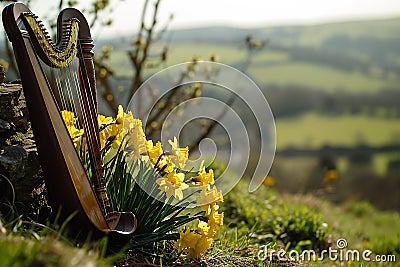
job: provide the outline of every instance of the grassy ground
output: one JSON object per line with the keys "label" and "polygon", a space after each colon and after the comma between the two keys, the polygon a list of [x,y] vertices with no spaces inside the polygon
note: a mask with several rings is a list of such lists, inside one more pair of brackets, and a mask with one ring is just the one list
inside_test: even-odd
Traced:
{"label": "grassy ground", "polygon": [[[223,207],[225,214],[225,225],[214,245],[206,255],[195,261],[178,259],[171,243],[157,244],[145,253],[137,250],[110,256],[104,256],[104,243],[82,245],[84,248],[77,248],[73,241],[67,241],[56,232],[43,228],[22,223],[9,225],[0,233],[0,261],[2,266],[156,266],[160,265],[167,266],[172,264],[180,266],[305,266],[309,264],[315,266],[359,266],[360,262],[333,260],[325,257],[324,261],[298,262],[286,262],[278,259],[277,253],[271,253],[271,260],[261,261],[257,258],[263,256],[264,249],[273,250],[284,249],[288,251],[295,249],[299,251],[306,249],[314,249],[318,253],[325,249],[337,248],[336,241],[340,238],[344,238],[348,245],[347,250],[372,250],[371,257],[377,255],[395,255],[397,263],[385,263],[380,266],[397,266],[400,258],[400,229],[398,225],[400,218],[399,213],[378,211],[367,203],[357,202],[336,206],[312,195],[298,195],[280,194],[265,186],[251,194],[247,192],[247,183],[242,182],[227,195]],[[377,266],[372,263],[362,262],[363,266]]]}

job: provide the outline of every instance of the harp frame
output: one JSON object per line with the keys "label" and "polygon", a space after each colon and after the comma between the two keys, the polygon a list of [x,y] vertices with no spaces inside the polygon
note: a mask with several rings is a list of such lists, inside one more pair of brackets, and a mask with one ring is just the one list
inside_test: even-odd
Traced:
{"label": "harp frame", "polygon": [[106,234],[112,237],[127,239],[133,234],[137,227],[137,221],[134,214],[127,212],[111,212],[105,191],[105,183],[102,176],[100,150],[98,140],[87,140],[94,143],[96,151],[92,151],[91,159],[92,167],[99,172],[99,177],[95,177],[95,183],[93,189],[85,169],[75,148],[61,115],[56,99],[40,64],[39,59],[51,67],[61,68],[67,65],[72,53],[77,53],[82,88],[82,93],[86,95],[86,101],[83,108],[88,110],[91,115],[92,129],[86,129],[98,134],[97,113],[97,104],[93,57],[93,42],[88,24],[83,14],[78,10],[71,8],[64,9],[58,16],[57,25],[57,38],[55,43],[48,37],[47,32],[34,15],[23,3],[12,3],[3,9],[3,24],[9,39],[12,43],[13,48],[20,75],[39,155],[50,200],[53,208],[61,207],[60,215],[63,220],[72,214],[76,213],[71,222],[73,228],[79,230],[85,235],[89,233],[96,237]]}

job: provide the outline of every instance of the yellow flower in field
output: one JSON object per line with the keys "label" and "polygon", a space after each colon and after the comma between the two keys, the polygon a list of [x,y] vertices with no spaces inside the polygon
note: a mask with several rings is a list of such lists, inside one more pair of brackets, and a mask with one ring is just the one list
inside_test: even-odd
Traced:
{"label": "yellow flower in field", "polygon": [[183,168],[185,167],[187,159],[188,159],[189,152],[188,151],[188,147],[183,148],[179,148],[178,145],[177,139],[175,136],[173,141],[169,140],[168,142],[169,142],[171,146],[171,150],[169,153],[169,157],[172,163],[182,169]]}
{"label": "yellow flower in field", "polygon": [[218,213],[219,207],[217,204],[213,204],[211,207],[211,211],[209,215],[207,216],[208,220],[208,224],[210,227],[209,233],[209,237],[214,237],[223,225],[223,223],[224,213]]}
{"label": "yellow flower in field", "polygon": [[147,147],[146,149],[147,141],[143,129],[141,120],[135,119],[132,115],[130,111],[127,115],[126,113],[125,122],[126,126],[123,127],[127,130],[126,137],[127,145],[126,150],[129,157],[133,156],[140,159],[147,154]]}
{"label": "yellow flower in field", "polygon": [[156,167],[159,169],[161,169],[167,173],[170,173],[174,171],[176,167],[171,161],[169,157],[163,156],[162,156],[158,162],[158,163]]}
{"label": "yellow flower in field", "polygon": [[103,129],[101,129],[99,134],[100,138],[100,142],[101,148],[105,148],[104,147],[107,142],[108,141],[112,141],[111,145],[113,149],[118,149],[122,143],[123,137],[126,132],[124,134],[123,129],[123,125],[125,117],[125,114],[121,105],[118,108],[118,112],[117,117],[114,121],[112,118],[103,116],[101,115],[98,116],[99,126],[108,126]]}
{"label": "yellow flower in field", "polygon": [[128,156],[133,156],[137,158],[140,158],[147,153],[146,146],[146,138],[144,133],[142,124],[141,120],[137,119],[133,117],[132,112],[125,113],[121,105],[118,108],[118,113],[116,119],[114,120],[110,117],[106,117],[102,115],[98,115],[99,126],[108,126],[100,130],[100,138],[101,148],[104,148],[106,142],[112,140],[112,148],[117,149],[121,146],[124,137],[128,143],[126,148],[127,150]]}
{"label": "yellow flower in field", "polygon": [[188,229],[184,230],[186,231],[180,233],[180,239],[175,243],[174,247],[179,249],[177,250],[181,251],[189,248],[193,248],[197,245],[196,244],[201,237],[201,235],[193,231],[191,231]]}
{"label": "yellow flower in field", "polygon": [[157,179],[156,182],[159,186],[160,190],[166,192],[166,195],[168,199],[172,196],[178,200],[184,199],[183,198],[183,194],[182,190],[187,189],[189,186],[185,183],[183,181],[185,177],[183,173],[177,173],[174,171],[170,173],[165,177]]}
{"label": "yellow flower in field", "polygon": [[189,257],[194,258],[200,258],[211,246],[214,240],[213,239],[206,236],[201,236],[199,240],[198,240],[194,249],[190,249],[189,252]]}
{"label": "yellow flower in field", "polygon": [[103,115],[99,114],[98,117],[98,124],[101,130],[102,125],[103,126],[105,126],[110,124],[114,121],[112,117],[107,117]]}
{"label": "yellow flower in field", "polygon": [[199,222],[198,226],[197,231],[202,235],[208,236],[210,228],[210,226],[206,223],[208,222],[200,221]]}
{"label": "yellow flower in field", "polygon": [[73,112],[67,110],[63,110],[62,112],[61,110],[61,114],[65,124],[68,127],[75,127],[76,122],[77,120]]}
{"label": "yellow flower in field", "polygon": [[210,214],[211,210],[211,206],[217,202],[223,202],[223,199],[222,190],[218,191],[216,187],[214,186],[210,191],[205,188],[201,191],[199,197],[196,201],[199,206],[205,211],[206,211],[206,215]]}
{"label": "yellow flower in field", "polygon": [[104,148],[106,142],[112,140],[112,148],[117,149],[118,149],[121,144],[122,140],[121,128],[120,125],[116,124],[117,123],[113,123],[109,125],[106,128],[101,131],[100,132],[100,138],[101,148]]}
{"label": "yellow flower in field", "polygon": [[[157,169],[158,173],[165,176],[156,180],[157,185],[161,191],[165,192],[167,199],[173,197],[178,200],[182,200],[184,196],[182,192],[190,186],[185,182],[185,174],[176,171],[185,167],[189,154],[188,147],[180,148],[176,137],[172,140],[168,141],[171,146],[171,150],[164,153],[161,141],[154,144],[152,140],[147,141],[143,128],[142,121],[133,117],[132,112],[125,113],[121,105],[119,106],[117,115],[115,119],[98,114],[99,133],[101,148],[104,148],[107,143],[110,143],[111,147],[115,149],[123,148],[127,159],[131,157],[138,158],[146,162],[147,166],[152,166]],[[197,176],[187,181],[202,187],[197,200],[198,205],[205,211],[204,217],[198,223],[197,229],[193,230],[188,229],[180,233],[180,238],[174,246],[176,248],[186,256],[192,258],[199,258],[212,246],[213,239],[221,228],[223,224],[224,213],[218,213],[219,207],[216,203],[224,201],[222,191],[218,191],[215,186],[211,187],[214,183],[214,173],[211,169],[207,172],[203,162],[202,162]],[[73,112],[63,111],[62,115],[69,133],[74,141],[75,147],[85,146],[84,130],[76,127],[78,121]]]}
{"label": "yellow flower in field", "polygon": [[338,174],[337,170],[335,169],[329,169],[331,170],[327,170],[325,174],[323,179],[323,183],[328,183],[337,179],[339,175]]}
{"label": "yellow flower in field", "polygon": [[198,176],[194,177],[193,180],[197,185],[204,186],[210,184],[214,184],[214,173],[212,169],[210,169],[208,173],[206,171],[204,165],[204,161],[202,161],[201,164],[198,174]]}
{"label": "yellow flower in field", "polygon": [[117,116],[115,122],[118,124],[122,125],[124,123],[124,119],[125,115],[123,108],[120,104],[118,107],[118,111]]}
{"label": "yellow flower in field", "polygon": [[[114,120],[112,117],[108,117],[99,114],[98,117],[98,122],[100,130],[99,135],[100,141],[100,145],[101,149],[104,148],[105,145],[109,137],[110,138],[112,136],[112,132],[116,132],[117,127],[114,124]],[[115,133],[114,136],[116,135]]]}
{"label": "yellow flower in field", "polygon": [[179,251],[187,251],[188,253],[188,257],[194,258],[198,258],[202,256],[211,246],[213,239],[195,232],[188,229],[185,231],[180,233],[180,238],[175,245],[175,248],[178,248]]}
{"label": "yellow flower in field", "polygon": [[75,146],[79,146],[84,135],[84,130],[82,129],[77,129],[74,127],[67,127],[70,135],[72,139]]}
{"label": "yellow flower in field", "polygon": [[105,131],[105,130],[101,131],[99,133],[100,144],[100,148],[102,149],[104,148],[107,141],[107,136],[108,136]]}
{"label": "yellow flower in field", "polygon": [[62,110],[61,113],[63,119],[69,134],[75,146],[79,146],[81,142],[81,138],[83,138],[84,130],[82,129],[78,129],[75,127],[77,120],[75,117],[74,113],[66,110]]}
{"label": "yellow flower in field", "polygon": [[[183,173],[176,173],[175,171],[170,173],[166,176],[166,178],[167,180],[176,185],[181,186],[185,183],[183,181],[185,177]],[[184,187],[186,188],[189,186],[185,184]]]}
{"label": "yellow flower in field", "polygon": [[265,185],[269,187],[273,187],[274,186],[276,182],[274,178],[270,176],[266,176],[263,182],[264,184]]}
{"label": "yellow flower in field", "polygon": [[153,163],[157,162],[157,161],[162,154],[163,154],[163,150],[162,145],[160,141],[158,141],[154,147],[153,142],[152,140],[148,140],[146,144],[146,147],[148,155],[150,159]]}

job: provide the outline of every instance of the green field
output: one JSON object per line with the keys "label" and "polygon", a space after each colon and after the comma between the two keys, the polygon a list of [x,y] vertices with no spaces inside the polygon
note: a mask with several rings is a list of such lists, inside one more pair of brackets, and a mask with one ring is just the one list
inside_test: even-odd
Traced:
{"label": "green field", "polygon": [[287,118],[281,118],[276,120],[277,137],[277,148],[282,149],[291,146],[304,148],[315,149],[325,145],[350,147],[359,144],[364,144],[372,146],[379,146],[396,143],[400,144],[400,124],[398,120],[394,119],[388,119],[377,117],[371,117],[364,115],[353,115],[335,116],[321,115],[313,112],[299,116]]}
{"label": "green field", "polygon": [[269,66],[267,64],[264,66],[250,67],[249,72],[250,76],[254,78],[258,83],[263,84],[294,85],[301,85],[313,88],[332,91],[339,90],[344,90],[356,92],[371,92],[376,91],[384,87],[393,87],[400,82],[397,78],[393,82],[382,79],[374,78],[358,72],[347,72],[324,66],[302,62],[288,62],[277,65]]}

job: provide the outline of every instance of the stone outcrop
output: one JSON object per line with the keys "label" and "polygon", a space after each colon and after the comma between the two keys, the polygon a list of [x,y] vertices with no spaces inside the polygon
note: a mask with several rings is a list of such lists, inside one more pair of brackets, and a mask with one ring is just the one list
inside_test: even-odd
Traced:
{"label": "stone outcrop", "polygon": [[0,205],[0,215],[5,218],[7,217],[11,218],[22,214],[34,217],[38,215],[40,206],[46,206],[44,182],[33,135],[30,127],[29,116],[22,90],[21,84],[16,83],[6,84],[2,83],[0,86]]}

